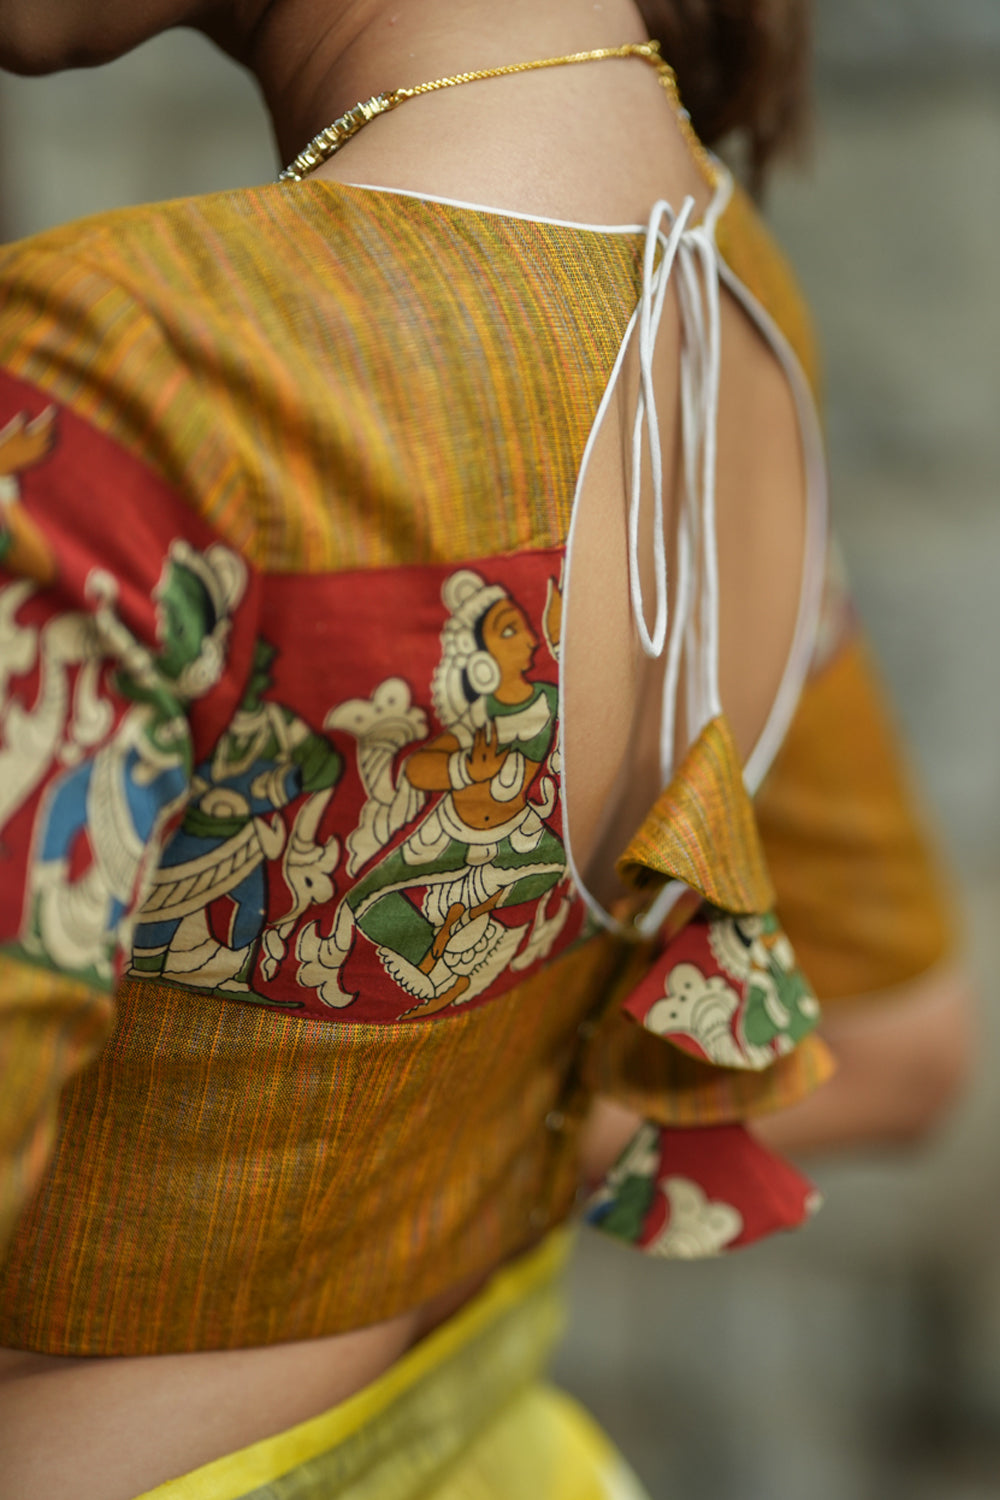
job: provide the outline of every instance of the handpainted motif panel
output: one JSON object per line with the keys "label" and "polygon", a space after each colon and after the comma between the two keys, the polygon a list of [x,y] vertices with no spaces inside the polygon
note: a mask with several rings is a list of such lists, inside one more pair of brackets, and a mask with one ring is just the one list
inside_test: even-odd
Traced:
{"label": "handpainted motif panel", "polygon": [[265,579],[260,631],[245,697],[210,755],[195,769],[193,799],[166,850],[136,929],[131,972],[341,1021],[422,1020],[502,994],[579,935],[584,911],[570,890],[562,826],[558,701],[561,552],[548,551],[476,561],[467,567],[397,569]]}

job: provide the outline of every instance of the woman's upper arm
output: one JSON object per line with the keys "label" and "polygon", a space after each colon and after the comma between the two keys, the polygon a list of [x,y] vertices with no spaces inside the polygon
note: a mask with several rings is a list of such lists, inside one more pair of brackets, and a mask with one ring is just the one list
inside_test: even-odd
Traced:
{"label": "woman's upper arm", "polygon": [[60,1090],[103,1044],[112,1023],[114,986],[128,961],[131,932],[166,834],[186,803],[193,765],[219,735],[238,699],[252,644],[251,579],[246,565],[176,494],[141,453],[116,440],[88,419],[95,402],[128,404],[133,373],[126,358],[107,366],[127,300],[106,290],[84,297],[65,264],[49,277],[44,256],[34,271],[21,256],[0,258],[0,1035],[0,1238],[39,1181],[55,1130]]}
{"label": "woman's upper arm", "polygon": [[788,1149],[888,1143],[916,1138],[935,1122],[959,1090],[969,1065],[972,1030],[972,984],[963,966],[961,937],[948,870],[917,793],[876,669],[843,593],[827,606],[827,633],[788,734],[757,800],[758,823],[777,894],[777,911],[824,1009],[821,1031],[838,1064],[838,1073],[826,1088],[788,1113],[768,1119],[762,1130],[768,1141]]}

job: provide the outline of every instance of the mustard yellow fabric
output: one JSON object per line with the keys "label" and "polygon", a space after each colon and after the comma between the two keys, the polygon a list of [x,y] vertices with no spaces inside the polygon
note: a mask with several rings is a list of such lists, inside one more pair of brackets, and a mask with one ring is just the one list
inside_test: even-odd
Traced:
{"label": "mustard yellow fabric", "polygon": [[720,715],[704,727],[620,859],[617,867],[623,878],[641,886],[653,879],[678,879],[712,903],[730,912],[745,913],[765,911],[773,905],[774,894],[761,848],[751,801],[743,782],[739,755],[726,719]]}
{"label": "mustard yellow fabric", "polygon": [[[579,1128],[595,1083],[627,1101],[645,1095],[652,1118],[713,1123],[793,1100],[822,1078],[828,1063],[815,1045],[758,1080],[675,1059],[648,1066],[641,1038],[607,1046],[592,1030],[634,957],[616,938],[592,938],[491,1003],[420,1026],[339,1025],[204,999],[169,983],[127,979],[114,995],[9,958],[0,1000],[0,1056],[11,1056],[16,1090],[0,1089],[3,1213],[17,1223],[0,1265],[0,1343],[63,1354],[143,1354],[314,1337],[384,1318],[517,1251],[540,1227],[566,1218],[574,1199]],[[579,459],[640,287],[642,235],[605,234],[312,181],[127,210],[53,232],[0,252],[0,368],[94,427],[171,488],[192,513],[264,578],[450,564],[565,546]],[[766,854],[797,948],[820,962],[820,986],[871,990],[932,960],[947,940],[940,896],[900,876],[891,933],[868,914],[850,880],[800,879],[829,789],[836,784],[875,815],[857,846],[878,867],[886,843],[926,861],[925,844],[905,801],[889,827],[879,811],[899,777],[894,750],[810,762],[820,699],[808,697],[762,802]],[[769,880],[731,762],[722,817],[697,815],[694,779],[657,816],[656,840],[680,837],[670,819],[688,815],[684,862],[660,861],[719,894],[724,860],[750,909]],[[813,378],[817,367],[801,297],[747,201],[738,194],[719,227],[728,263],[775,319]],[[496,505],[469,505],[468,494],[499,496]],[[715,844],[728,818],[739,835]],[[853,956],[836,960],[828,933]],[[729,754],[713,730],[711,756]]]}
{"label": "mustard yellow fabric", "polygon": [[956,948],[957,925],[950,891],[908,772],[883,691],[862,638],[852,630],[806,684],[795,719],[755,804],[762,841],[777,894],[777,911],[819,998],[826,1004],[890,991],[934,967]]}
{"label": "mustard yellow fabric", "polygon": [[[312,180],[122,210],[46,233],[0,252],[0,366],[68,405],[155,469],[228,542],[267,573],[311,573],[468,559],[564,543],[579,464],[591,423],[638,295],[643,236],[601,234]],[[422,309],[422,338],[391,337],[412,322],[415,306]],[[493,508],[467,504],[469,491],[505,498]],[[414,441],[415,433],[448,433],[448,442]],[[504,271],[483,280],[482,266]]]}
{"label": "mustard yellow fabric", "polygon": [[3,1023],[0,1027],[0,1072],[10,1103],[0,1114],[0,1157],[6,1165],[8,1184],[0,1203],[0,1245],[10,1235],[17,1209],[35,1190],[51,1153],[55,1130],[50,1105],[51,1095],[73,1077],[98,1051],[106,1036],[112,1007],[110,997],[96,992],[83,983],[57,982],[45,970],[27,970],[0,953],[0,989]]}
{"label": "mustard yellow fabric", "polygon": [[[612,942],[597,939],[490,1004],[429,1025],[343,1027],[240,1005],[220,1005],[171,985],[122,984],[115,1027],[97,1062],[76,1075],[60,1096],[60,1137],[43,1185],[22,1213],[0,1268],[0,1343],[57,1353],[236,1347],[317,1336],[393,1316],[518,1251],[536,1233],[539,1213],[555,1224],[571,1211],[577,1187],[577,1141],[589,1094],[577,1072],[593,1042],[577,1033],[582,1020],[602,1004],[621,960]],[[560,1131],[545,1129],[544,1118],[557,1108],[564,1119]]]}
{"label": "mustard yellow fabric", "polygon": [[829,1050],[818,1034],[807,1036],[788,1054],[761,1074],[709,1066],[675,1048],[663,1046],[661,1040],[623,1015],[611,1014],[602,1030],[599,1044],[588,1057],[586,1077],[596,1092],[607,1093],[646,1119],[661,1125],[686,1128],[746,1120],[787,1107],[809,1094],[832,1076],[835,1066]]}

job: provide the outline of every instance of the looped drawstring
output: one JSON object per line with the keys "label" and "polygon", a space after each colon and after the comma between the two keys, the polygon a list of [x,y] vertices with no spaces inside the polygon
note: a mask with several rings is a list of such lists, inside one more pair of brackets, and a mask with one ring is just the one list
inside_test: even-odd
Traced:
{"label": "looped drawstring", "polygon": [[[662,457],[653,378],[653,357],[669,280],[695,201],[689,196],[676,216],[664,200],[657,201],[650,215],[645,244],[642,289],[638,306],[638,334],[640,385],[633,427],[631,491],[628,520],[629,570],[632,609],[643,652],[654,659],[663,654],[667,629],[667,572],[663,499]],[[642,454],[644,430],[649,457],[653,492],[653,542],[655,593],[655,614],[652,636],[646,624],[639,565],[639,523],[642,481]],[[670,235],[664,239],[660,225],[665,217],[672,221]],[[663,240],[663,253],[659,266],[655,266],[656,249]]]}
{"label": "looped drawstring", "polygon": [[[686,702],[688,735],[692,738],[720,711],[718,680],[718,572],[715,519],[717,431],[720,371],[720,299],[718,254],[713,234],[716,212],[701,225],[689,227],[696,201],[688,196],[676,214],[663,199],[655,204],[648,223],[644,257],[642,289],[637,311],[640,381],[632,438],[632,468],[628,518],[629,583],[635,627],[644,653],[654,659],[666,654],[661,732],[661,771],[665,783],[672,771],[677,697],[682,654],[688,663]],[[655,399],[653,360],[667,290],[675,269],[681,328],[680,390],[683,490],[678,521],[676,576],[670,600],[666,547],[662,456]],[[648,628],[639,567],[639,530],[644,446],[648,455],[652,494],[654,614],[652,631]]]}

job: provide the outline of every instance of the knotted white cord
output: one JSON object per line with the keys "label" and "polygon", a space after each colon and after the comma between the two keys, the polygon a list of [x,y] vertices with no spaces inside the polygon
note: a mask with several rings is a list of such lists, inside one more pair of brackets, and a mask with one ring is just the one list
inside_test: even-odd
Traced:
{"label": "knotted white cord", "polygon": [[[713,229],[721,203],[716,203],[703,225],[688,227],[696,203],[689,196],[676,215],[663,199],[654,204],[647,228],[641,293],[637,311],[640,386],[633,429],[631,487],[628,518],[629,582],[634,623],[643,652],[653,659],[666,653],[661,730],[661,772],[665,784],[673,769],[676,711],[682,649],[686,650],[688,735],[692,738],[720,711],[718,680],[718,570],[715,525],[717,434],[720,369],[720,317],[719,264]],[[653,357],[667,289],[675,268],[681,328],[680,395],[683,487],[678,520],[676,578],[670,601],[665,531],[662,457],[655,400]],[[652,632],[647,625],[639,563],[639,532],[643,446],[648,453],[652,493],[652,541],[655,606]],[[669,235],[662,231],[665,218],[671,224]]]}
{"label": "knotted white cord", "polygon": [[719,692],[719,594],[716,513],[717,437],[720,381],[720,303],[718,259],[713,238],[703,228],[692,231],[693,250],[692,263],[699,262],[705,302],[707,341],[704,346],[704,366],[700,395],[702,405],[700,429],[702,469],[701,503],[703,584],[701,602],[702,651],[699,659],[703,665],[702,700],[694,729],[698,729],[721,712]]}
{"label": "knotted white cord", "polygon": [[[676,217],[665,200],[658,200],[651,213],[645,243],[642,290],[637,310],[640,384],[633,427],[631,489],[628,519],[629,577],[634,621],[644,653],[654,659],[662,655],[666,641],[667,623],[667,572],[664,515],[662,457],[654,389],[653,356],[668,284],[688,220],[695,207],[694,198],[687,197]],[[642,456],[644,427],[649,458],[653,493],[653,544],[655,607],[653,631],[650,635],[646,622],[639,566],[639,527],[642,481]],[[672,222],[670,234],[664,239],[660,226],[664,217]],[[658,268],[655,264],[656,250],[662,240],[663,252]]]}

